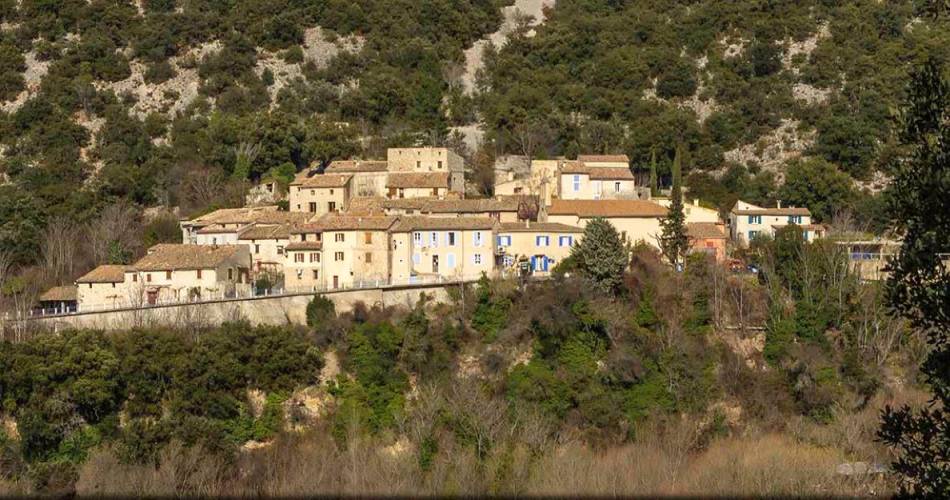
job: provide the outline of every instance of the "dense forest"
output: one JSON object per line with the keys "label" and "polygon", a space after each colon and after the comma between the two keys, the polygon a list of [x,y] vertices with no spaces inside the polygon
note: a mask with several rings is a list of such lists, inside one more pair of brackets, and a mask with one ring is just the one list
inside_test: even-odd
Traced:
{"label": "dense forest", "polygon": [[[701,257],[689,259],[684,273],[673,272],[653,248],[635,247],[627,264],[622,237],[606,222],[604,231],[586,236],[586,247],[549,282],[526,284],[501,279],[454,290],[450,302],[438,304],[421,297],[412,307],[357,307],[340,315],[328,299],[315,298],[307,309],[308,326],[252,327],[242,320],[215,328],[184,323],[174,330],[148,328],[112,333],[74,331],[4,343],[0,349],[0,390],[4,426],[0,436],[0,493],[167,494],[442,493],[579,493],[864,494],[888,491],[894,484],[875,475],[841,480],[834,471],[844,461],[886,462],[888,454],[874,438],[882,404],[920,400],[916,368],[925,350],[883,306],[881,286],[862,286],[848,270],[845,253],[831,243],[805,243],[794,228],[757,244],[747,256],[764,270],[759,277],[732,275]],[[584,253],[621,255],[618,274],[603,274]]]}

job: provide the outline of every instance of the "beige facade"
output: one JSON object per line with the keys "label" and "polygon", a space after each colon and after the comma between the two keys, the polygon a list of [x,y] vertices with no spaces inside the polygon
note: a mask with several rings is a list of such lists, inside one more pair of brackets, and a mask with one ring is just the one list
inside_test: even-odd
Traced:
{"label": "beige facade", "polygon": [[457,218],[403,217],[392,227],[392,280],[397,283],[406,283],[440,278],[452,280],[477,278],[483,273],[490,275],[494,272],[496,249],[493,232],[498,223],[492,219],[471,217]]}
{"label": "beige facade", "polygon": [[360,198],[384,196],[388,165],[387,161],[365,160],[338,160],[330,163],[323,174],[348,174],[352,175],[349,188],[349,197],[354,198]]}
{"label": "beige facade", "polygon": [[128,306],[132,300],[129,287],[125,282],[125,273],[132,267],[121,265],[102,265],[76,280],[76,299],[79,312],[84,310],[123,307]]}
{"label": "beige facade", "polygon": [[[718,210],[702,206],[699,199],[694,199],[690,201],[684,200],[684,214],[687,223],[705,223],[714,224],[722,222]],[[655,197],[650,200],[668,209],[671,204],[671,199],[664,197]]]}
{"label": "beige facade", "polygon": [[[280,211],[277,206],[265,206],[244,208],[220,209],[193,219],[181,221],[182,243],[187,244],[226,244],[225,241],[236,242],[240,230],[252,226],[272,226],[286,224],[304,223],[312,215],[291,211]],[[199,238],[199,232],[203,233],[203,237]],[[231,236],[217,236],[224,234]]]}
{"label": "beige facade", "polygon": [[733,240],[741,244],[747,244],[760,235],[774,236],[775,230],[790,224],[795,224],[803,228],[803,235],[807,241],[823,236],[824,228],[812,224],[810,211],[806,208],[782,207],[780,202],[773,208],[765,208],[753,205],[739,200],[730,213],[730,235]]}
{"label": "beige facade", "polygon": [[464,159],[453,151],[446,148],[426,147],[418,148],[391,148],[387,150],[388,169],[390,173],[413,172],[419,173],[428,172],[445,172],[449,174],[448,190],[456,192],[464,192]]}
{"label": "beige facade", "polygon": [[284,254],[284,283],[286,288],[290,290],[320,290],[325,288],[323,261],[322,233],[310,225],[305,225],[291,231],[290,240]]}
{"label": "beige facade", "polygon": [[526,264],[532,274],[547,275],[560,262],[570,255],[572,249],[579,241],[583,233],[583,228],[552,222],[541,223],[537,222],[502,223],[496,235],[496,243],[501,256],[497,264],[502,272],[513,272],[520,263]]}
{"label": "beige facade", "polygon": [[577,161],[582,163],[590,167],[614,168],[629,169],[630,163],[629,157],[623,153],[618,155],[578,155]]}
{"label": "beige facade", "polygon": [[667,216],[667,209],[653,202],[641,200],[556,200],[548,210],[547,222],[555,222],[584,228],[589,221],[599,217],[607,220],[623,235],[632,243],[640,241],[659,247],[658,238],[661,232],[660,221]]}
{"label": "beige facade", "polygon": [[313,214],[322,214],[346,211],[349,199],[349,188],[353,176],[349,174],[326,174],[309,176],[305,173],[300,173],[290,186],[289,199],[291,210],[298,212],[305,212]]}
{"label": "beige facade", "polygon": [[[636,185],[631,172],[627,169],[596,169],[584,168],[582,169],[570,169],[560,175],[560,198],[565,200],[574,199],[586,200],[631,199],[637,199]],[[601,173],[594,170],[605,170]]]}
{"label": "beige facade", "polygon": [[126,270],[124,282],[128,289],[131,305],[149,305],[164,302],[195,300],[233,296],[249,293],[250,287],[250,254],[246,245],[227,245],[209,246],[160,244],[149,249],[148,254]]}
{"label": "beige facade", "polygon": [[252,273],[268,272],[273,273],[282,273],[285,260],[285,250],[290,241],[290,225],[282,225],[280,226],[255,226],[242,231],[239,236],[237,243],[248,246],[252,262]]}

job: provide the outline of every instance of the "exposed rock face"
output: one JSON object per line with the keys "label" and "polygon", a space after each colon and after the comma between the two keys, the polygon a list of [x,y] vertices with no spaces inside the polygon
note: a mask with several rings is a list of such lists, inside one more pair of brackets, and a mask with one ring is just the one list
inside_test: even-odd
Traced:
{"label": "exposed rock face", "polygon": [[753,163],[757,164],[766,170],[775,172],[778,182],[784,179],[784,166],[787,162],[799,158],[814,142],[814,131],[802,131],[800,121],[789,119],[783,119],[779,127],[759,139],[756,143],[743,145],[726,152],[723,157],[728,161],[746,165]]}
{"label": "exposed rock face", "polygon": [[526,15],[533,18],[532,24],[537,25],[544,22],[544,8],[555,6],[556,0],[515,0],[514,5],[502,8],[504,19],[499,30],[483,39],[474,43],[472,47],[465,51],[465,65],[464,72],[461,77],[461,83],[465,92],[471,94],[475,88],[475,80],[477,73],[483,66],[483,55],[486,47],[491,44],[497,48],[503,46],[512,32],[517,28],[519,23]]}

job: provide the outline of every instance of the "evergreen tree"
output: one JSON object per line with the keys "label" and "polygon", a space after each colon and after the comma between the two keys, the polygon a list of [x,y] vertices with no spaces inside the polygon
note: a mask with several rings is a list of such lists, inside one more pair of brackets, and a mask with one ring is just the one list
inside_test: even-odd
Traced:
{"label": "evergreen tree", "polygon": [[928,407],[915,410],[906,405],[900,408],[885,408],[879,436],[886,444],[897,449],[900,455],[892,467],[902,476],[901,494],[922,497],[950,497],[950,389],[950,270],[946,261],[950,245],[950,113],[950,83],[942,77],[942,67],[930,60],[923,68],[912,75],[901,141],[908,149],[907,157],[899,163],[891,186],[890,209],[892,220],[903,235],[903,244],[899,255],[889,263],[890,276],[887,283],[887,297],[892,307],[910,320],[913,327],[926,334],[931,350],[920,369],[935,395]]}
{"label": "evergreen tree", "polygon": [[662,233],[660,239],[661,250],[671,265],[675,266],[683,261],[689,249],[689,240],[686,227],[682,195],[681,168],[681,147],[677,147],[672,169],[673,182],[670,207],[666,218],[661,221]]}
{"label": "evergreen tree", "polygon": [[598,288],[607,293],[614,294],[618,292],[622,283],[623,274],[627,266],[628,261],[626,244],[621,236],[614,226],[603,218],[595,218],[587,224],[582,240],[572,248],[571,256],[576,262],[578,267],[594,284]]}
{"label": "evergreen tree", "polygon": [[649,182],[651,192],[651,196],[655,197],[659,195],[658,177],[657,173],[656,154],[655,147],[651,151],[650,177]]}

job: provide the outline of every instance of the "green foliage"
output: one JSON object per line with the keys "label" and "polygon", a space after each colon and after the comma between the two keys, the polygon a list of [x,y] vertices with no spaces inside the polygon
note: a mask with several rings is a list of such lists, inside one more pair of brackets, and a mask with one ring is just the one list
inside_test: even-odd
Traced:
{"label": "green foliage", "polygon": [[580,242],[571,249],[571,257],[576,261],[577,267],[588,278],[604,293],[613,294],[618,293],[628,261],[626,245],[614,226],[603,218],[595,218],[589,222],[585,228],[584,235]]}
{"label": "green foliage", "polygon": [[785,182],[780,191],[780,198],[789,206],[807,207],[818,222],[829,222],[836,211],[843,210],[853,206],[856,194],[852,185],[852,180],[845,174],[836,169],[834,165],[820,159],[810,159],[793,163],[789,166]]}
{"label": "green foliage", "polygon": [[335,306],[331,300],[321,295],[316,295],[308,304],[306,310],[306,317],[307,325],[313,328],[317,328],[325,326],[328,322],[332,320],[336,317]]}
{"label": "green foliage", "polygon": [[673,163],[672,172],[673,180],[671,200],[667,216],[659,222],[662,230],[659,240],[660,246],[664,255],[672,266],[683,264],[690,245],[686,225],[683,200],[681,174],[682,148],[677,148],[676,156]]}
{"label": "green foliage", "polygon": [[889,212],[896,227],[904,236],[900,254],[889,265],[890,274],[887,283],[887,300],[892,307],[908,319],[919,334],[926,334],[929,352],[920,369],[933,394],[929,407],[913,411],[908,405],[898,409],[885,408],[879,438],[899,453],[893,469],[901,475],[901,492],[914,496],[947,496],[950,491],[950,428],[946,412],[950,405],[950,320],[946,308],[950,301],[950,282],[945,253],[950,246],[950,221],[945,215],[950,212],[950,102],[950,84],[941,65],[932,60],[912,74],[900,140],[907,151],[890,187]]}
{"label": "green foliage", "polygon": [[511,304],[511,300],[497,293],[493,288],[492,283],[484,273],[478,282],[477,301],[472,316],[471,322],[474,329],[483,335],[486,342],[492,342],[496,337],[498,333],[508,323],[508,315]]}

